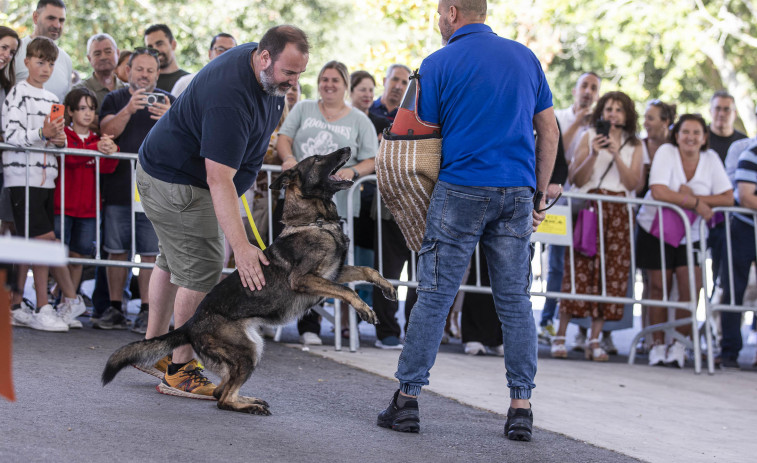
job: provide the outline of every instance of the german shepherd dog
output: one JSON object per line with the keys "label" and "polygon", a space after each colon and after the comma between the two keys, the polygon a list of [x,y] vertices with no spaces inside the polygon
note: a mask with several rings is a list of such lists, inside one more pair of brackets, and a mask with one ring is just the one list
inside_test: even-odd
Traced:
{"label": "german shepherd dog", "polygon": [[270,415],[269,405],[261,399],[240,396],[239,391],[259,363],[263,350],[263,340],[256,330],[257,325],[283,325],[299,318],[311,307],[326,298],[337,298],[353,306],[362,319],[373,324],[377,323],[376,315],[345,282],[366,281],[380,288],[387,299],[396,300],[396,290],[373,268],[344,265],[349,239],[344,233],[332,197],[337,191],[350,188],[353,182],[339,179],[335,174],[350,158],[350,148],[343,148],[328,155],[309,157],[283,173],[269,187],[273,190],[286,189],[282,221],[285,227],[273,244],[264,251],[271,264],[262,267],[266,284],[259,292],[243,287],[236,271],[214,287],[200,303],[194,316],[181,327],[162,336],[129,344],[120,348],[111,355],[102,374],[103,385],[108,384],[122,368],[131,364],[149,366],[179,346],[190,344],[206,367],[220,376],[222,380],[213,394],[220,409],[263,415]]}

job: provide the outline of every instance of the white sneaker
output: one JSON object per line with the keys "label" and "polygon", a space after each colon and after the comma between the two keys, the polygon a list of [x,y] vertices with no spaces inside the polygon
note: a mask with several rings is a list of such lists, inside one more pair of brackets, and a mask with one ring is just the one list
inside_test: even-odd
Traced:
{"label": "white sneaker", "polygon": [[504,348],[503,343],[499,345],[494,347],[489,347],[489,352],[495,355],[502,357],[504,357]]}
{"label": "white sneaker", "polygon": [[618,350],[614,344],[611,336],[603,336],[600,342],[600,347],[604,349],[609,355],[618,355]]}
{"label": "white sneaker", "polygon": [[76,319],[86,311],[86,307],[81,297],[77,295],[77,297],[73,299],[64,298],[64,301],[58,305],[57,309],[59,317],[71,328],[82,328],[82,323]]}
{"label": "white sneaker", "polygon": [[31,326],[33,322],[34,318],[34,313],[31,307],[29,307],[26,303],[22,301],[20,309],[11,310],[11,322],[12,326],[27,327]]}
{"label": "white sneaker", "polygon": [[60,332],[65,332],[69,330],[68,324],[60,318],[57,313],[50,304],[46,304],[35,313],[33,321],[29,326],[34,329],[45,331]]}
{"label": "white sneaker", "polygon": [[464,346],[464,351],[466,355],[486,355],[486,347],[482,343],[478,342],[467,342]]}
{"label": "white sneaker", "polygon": [[316,333],[308,332],[304,332],[300,337],[300,342],[304,345],[322,345],[323,343],[320,337]]}
{"label": "white sneaker", "polygon": [[746,344],[749,345],[757,345],[757,331],[750,331],[750,332],[747,338]]}
{"label": "white sneaker", "polygon": [[667,354],[664,361],[665,364],[671,364],[679,368],[683,368],[685,363],[685,359],[686,349],[682,343],[678,342],[674,342],[667,350]]}
{"label": "white sneaker", "polygon": [[572,349],[572,350],[577,351],[581,351],[581,352],[585,351],[586,347],[587,347],[586,336],[582,333],[579,331],[576,335],[574,339],[574,345]]}
{"label": "white sneaker", "polygon": [[663,345],[659,344],[652,347],[649,352],[649,365],[653,366],[664,365],[667,353],[667,348]]}

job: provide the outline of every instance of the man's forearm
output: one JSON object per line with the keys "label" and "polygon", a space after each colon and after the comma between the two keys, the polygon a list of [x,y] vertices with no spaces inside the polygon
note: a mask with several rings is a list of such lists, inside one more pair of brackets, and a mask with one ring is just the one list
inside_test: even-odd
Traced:
{"label": "man's forearm", "polygon": [[106,117],[101,124],[101,129],[102,133],[110,135],[114,138],[119,137],[123,132],[131,117],[131,115],[128,111],[128,106],[125,107],[115,115],[109,118]]}
{"label": "man's forearm", "polygon": [[228,241],[233,249],[238,249],[239,247],[249,243],[244,228],[238,206],[238,197],[233,182],[229,180],[210,184],[210,191],[213,204],[217,219]]}

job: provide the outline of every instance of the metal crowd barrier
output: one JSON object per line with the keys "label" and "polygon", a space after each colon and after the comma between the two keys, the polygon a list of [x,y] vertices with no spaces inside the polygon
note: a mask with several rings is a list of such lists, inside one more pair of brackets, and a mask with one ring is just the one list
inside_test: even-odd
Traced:
{"label": "metal crowd barrier", "polygon": [[[636,335],[630,348],[629,363],[634,363],[637,340],[653,331],[663,330],[688,345],[694,352],[695,373],[701,371],[701,352],[699,329],[696,318],[696,302],[694,268],[689,265],[688,274],[690,293],[688,302],[675,301],[670,299],[666,282],[663,278],[663,299],[655,300],[632,297],[612,297],[607,295],[605,277],[602,281],[600,294],[580,294],[575,291],[575,257],[572,240],[567,239],[567,254],[570,264],[570,292],[560,292],[532,290],[532,295],[552,298],[676,308],[691,311],[691,317],[647,327]],[[636,273],[635,252],[635,207],[644,204],[658,207],[658,215],[662,224],[662,208],[670,209],[683,219],[687,218],[682,209],[669,203],[632,198],[566,192],[563,196],[568,203],[568,210],[572,209],[573,202],[585,200],[596,201],[598,216],[602,217],[603,203],[617,203],[626,204],[629,218],[629,244],[631,248],[631,276]],[[109,156],[91,150],[22,148],[0,143],[0,149],[31,152],[43,152],[61,156],[59,168],[62,210],[65,211],[65,156],[72,155],[95,157],[95,172],[99,172],[100,159],[104,156],[120,159],[129,159],[133,168],[138,155],[129,153],[115,153]],[[132,200],[132,219],[131,223],[132,243],[132,260],[118,261],[103,259],[100,253],[101,243],[100,228],[96,226],[95,254],[93,258],[69,258],[70,263],[93,265],[152,268],[153,264],[134,261],[135,251],[135,214],[141,211],[139,204]],[[318,311],[334,324],[336,350],[342,349],[340,316],[342,307],[340,301],[335,301],[334,316],[322,310]],[[417,287],[416,266],[416,254],[412,252],[408,265],[408,281],[388,280],[395,286]],[[350,339],[349,346],[350,351],[356,351],[359,346],[356,312],[350,306],[349,311]],[[354,195],[367,182],[376,182],[375,174],[359,178],[348,192],[347,211],[353,211]],[[346,228],[351,244],[348,252],[347,263],[354,266],[354,217],[348,213]],[[601,276],[606,274],[605,245],[601,219],[598,225],[600,238],[598,243]],[[475,285],[462,285],[459,291],[491,294],[491,287],[482,285],[479,270]],[[704,239],[701,250],[694,250],[690,242],[691,231],[688,220],[684,220],[686,236],[686,252],[688,261],[693,263],[693,252],[701,252],[704,257]],[[267,226],[269,245],[273,239],[273,192],[267,192],[268,221]],[[675,327],[689,323],[692,327],[692,340],[685,340],[674,331]],[[378,271],[383,274],[382,244],[382,227],[378,226],[376,231],[378,238]],[[708,321],[712,312],[720,310],[751,310],[751,308],[734,309],[732,305],[707,304]],[[272,174],[282,171],[279,165],[263,165],[261,171],[266,173],[270,185]],[[572,234],[572,218],[569,212],[565,218],[565,231],[570,238]],[[481,267],[480,251],[477,246],[473,259],[477,270]],[[712,346],[711,333],[706,337],[709,369]],[[377,223],[381,224],[381,198],[377,191]],[[136,174],[132,168],[131,197],[135,198]],[[100,197],[100,178],[99,173],[96,177],[96,196]],[[101,212],[98,207],[95,217],[99,225],[101,219]],[[537,236],[535,240],[548,243],[551,241]],[[28,238],[28,208],[25,221]],[[230,273],[234,269],[226,268],[224,273]],[[61,226],[61,234],[65,233],[65,227]],[[660,253],[665,252],[661,242]],[[26,193],[28,207],[28,181]],[[725,208],[726,213],[736,211]],[[65,222],[65,213],[60,216]],[[702,273],[706,266],[702,264]],[[665,270],[663,258],[663,275]]]}
{"label": "metal crowd barrier", "polygon": [[[707,353],[707,367],[710,374],[714,374],[714,359],[713,350],[710,346],[714,346],[713,332],[716,328],[715,323],[715,313],[723,311],[746,312],[755,310],[753,306],[739,305],[735,304],[733,261],[734,243],[731,234],[732,220],[739,220],[733,214],[739,214],[752,219],[753,223],[757,223],[757,211],[741,207],[718,207],[713,209],[713,213],[721,212],[725,215],[726,244],[725,252],[721,259],[727,259],[728,267],[733,271],[728,272],[728,282],[721,281],[724,277],[723,272],[720,273],[721,286],[728,286],[730,297],[728,301],[705,298],[706,319],[705,330],[706,342],[708,346]],[[707,266],[701,265],[702,280],[707,282]],[[702,255],[705,255],[706,242],[702,241],[700,245]],[[757,247],[757,227],[753,227],[755,244]],[[703,230],[706,226],[703,220],[699,230]]]}

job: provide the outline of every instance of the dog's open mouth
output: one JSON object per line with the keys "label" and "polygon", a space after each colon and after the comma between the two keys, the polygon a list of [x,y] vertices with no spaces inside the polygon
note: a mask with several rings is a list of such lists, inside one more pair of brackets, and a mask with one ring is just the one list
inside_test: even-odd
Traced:
{"label": "dog's open mouth", "polygon": [[336,175],[337,172],[346,164],[347,160],[345,160],[338,165],[330,172],[329,177],[330,180],[336,182],[348,182],[352,183],[352,181],[350,180],[345,180]]}

